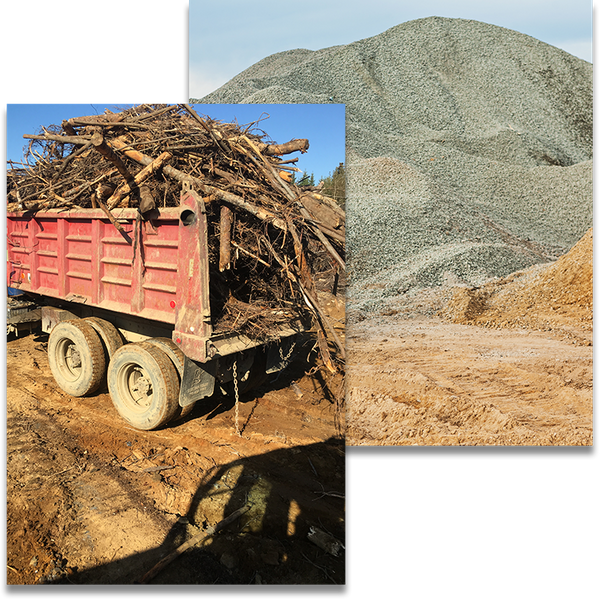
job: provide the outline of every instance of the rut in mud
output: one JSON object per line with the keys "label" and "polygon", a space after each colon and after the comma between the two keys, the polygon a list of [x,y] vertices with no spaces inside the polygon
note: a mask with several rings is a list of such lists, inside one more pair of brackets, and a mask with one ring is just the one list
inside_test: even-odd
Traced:
{"label": "rut in mud", "polygon": [[348,337],[349,388],[347,442],[354,445],[593,445],[593,233],[591,228],[569,252],[553,263],[535,266],[479,287],[462,286],[422,290],[397,299],[396,308],[389,306],[380,314],[361,321],[354,314]]}

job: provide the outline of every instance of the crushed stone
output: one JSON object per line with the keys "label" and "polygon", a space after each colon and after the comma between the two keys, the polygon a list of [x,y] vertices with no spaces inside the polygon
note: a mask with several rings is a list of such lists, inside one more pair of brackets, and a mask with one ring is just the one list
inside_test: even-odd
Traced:
{"label": "crushed stone", "polygon": [[389,301],[414,289],[441,286],[450,279],[471,287],[537,264],[554,261],[568,251],[592,225],[593,76],[592,65],[544,42],[508,29],[471,20],[431,17],[400,24],[374,37],[316,51],[297,49],[266,57],[208,96],[191,102],[216,103],[345,103],[347,119],[347,242],[350,283],[348,290],[350,306],[359,311],[379,310]]}

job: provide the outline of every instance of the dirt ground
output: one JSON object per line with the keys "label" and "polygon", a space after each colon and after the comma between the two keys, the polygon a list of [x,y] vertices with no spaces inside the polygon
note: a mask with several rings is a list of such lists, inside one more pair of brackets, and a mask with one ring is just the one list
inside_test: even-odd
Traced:
{"label": "dirt ground", "polygon": [[463,287],[420,291],[409,298],[399,298],[396,307],[390,306],[375,315],[350,315],[347,333],[348,392],[347,405],[347,445],[533,445],[593,445],[592,230],[572,250],[554,263],[535,267],[480,288]]}
{"label": "dirt ground", "polygon": [[[162,558],[184,542],[245,505],[251,508],[219,533],[182,554],[148,583],[157,584],[337,584],[345,582],[344,532],[345,478],[341,376],[331,376],[319,370],[310,374],[311,364],[301,357],[284,373],[242,400],[239,410],[240,438],[235,431],[235,411],[225,398],[197,404],[190,416],[161,430],[144,432],[128,428],[118,416],[105,387],[90,397],[77,399],[64,394],[54,382],[47,363],[47,335],[39,332],[7,342],[7,583],[12,584],[65,584],[136,583]],[[303,347],[306,355],[312,347],[310,341]]]}
{"label": "dirt ground", "polygon": [[350,369],[348,374],[347,445],[592,445],[592,346],[559,339],[549,334],[529,331],[491,330],[475,326],[452,324],[434,316],[403,320],[396,316],[379,316],[353,327],[347,343]]}

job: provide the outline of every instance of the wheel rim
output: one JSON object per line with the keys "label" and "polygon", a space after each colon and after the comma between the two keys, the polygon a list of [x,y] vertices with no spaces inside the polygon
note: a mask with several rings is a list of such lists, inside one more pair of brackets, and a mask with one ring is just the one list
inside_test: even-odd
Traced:
{"label": "wheel rim", "polygon": [[57,349],[57,365],[62,376],[69,381],[75,381],[80,377],[82,370],[81,354],[76,344],[71,339],[65,338],[59,342]]}
{"label": "wheel rim", "polygon": [[152,405],[154,392],[151,379],[146,371],[139,364],[130,363],[122,367],[117,374],[117,384],[120,396],[129,409],[139,412],[144,412]]}

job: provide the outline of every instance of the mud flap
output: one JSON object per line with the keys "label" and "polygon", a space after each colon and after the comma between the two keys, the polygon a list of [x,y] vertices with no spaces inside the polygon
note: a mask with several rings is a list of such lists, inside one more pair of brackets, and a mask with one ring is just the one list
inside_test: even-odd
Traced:
{"label": "mud flap", "polygon": [[199,364],[193,361],[186,356],[184,362],[184,368],[180,388],[179,402],[180,406],[184,407],[193,403],[203,398],[211,396],[214,391],[215,385],[216,363],[213,361],[203,364]]}

